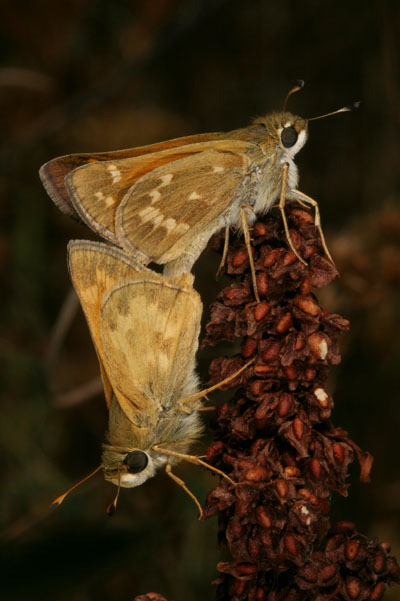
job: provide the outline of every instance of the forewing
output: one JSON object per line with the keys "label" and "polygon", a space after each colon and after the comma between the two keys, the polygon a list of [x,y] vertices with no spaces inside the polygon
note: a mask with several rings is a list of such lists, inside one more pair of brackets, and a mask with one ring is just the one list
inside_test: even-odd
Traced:
{"label": "forewing", "polygon": [[198,344],[202,306],[200,298],[191,286],[182,285],[185,278],[170,280],[160,275],[146,273],[141,279],[115,287],[104,300],[100,316],[100,335],[106,368],[121,406],[131,423],[140,428],[153,428],[161,411],[170,409],[183,397],[193,390],[196,379],[194,374],[195,356]]}
{"label": "forewing", "polygon": [[138,250],[152,260],[161,263],[172,261],[182,254],[198,237],[208,239],[221,225],[222,216],[228,211],[250,167],[250,160],[246,153],[250,145],[237,141],[229,141],[229,148],[224,140],[225,147],[217,142],[213,143],[199,154],[194,154],[158,168],[145,175],[132,186],[117,210],[117,233],[119,244],[130,252]]}
{"label": "forewing", "polygon": [[212,133],[210,134],[203,134],[178,138],[159,143],[138,147],[122,150],[98,153],[88,153],[74,154],[58,157],[46,163],[40,168],[39,173],[40,177],[45,188],[50,197],[62,212],[75,219],[80,221],[79,214],[77,213],[65,184],[65,177],[71,171],[83,165],[100,162],[109,161],[118,161],[124,159],[155,153],[176,147],[199,142],[212,140],[219,137],[220,133]]}
{"label": "forewing", "polygon": [[100,338],[100,311],[102,302],[111,289],[125,281],[132,281],[142,276],[141,268],[134,265],[122,251],[105,244],[86,241],[71,241],[68,246],[68,264],[72,281],[79,298],[88,323],[91,334],[99,360],[101,373],[104,386],[107,405],[110,405],[112,394],[112,384],[108,375],[105,370],[104,355]]}
{"label": "forewing", "polygon": [[[65,183],[75,208],[82,220],[101,236],[116,244],[121,244],[120,238],[116,235],[115,224],[116,212],[124,197],[128,196],[133,201],[134,209],[137,213],[138,198],[132,190],[136,183],[148,174],[151,179],[152,173],[166,165],[172,164],[186,157],[200,157],[209,149],[223,149],[229,146],[236,145],[243,149],[245,143],[236,141],[212,140],[193,144],[183,145],[161,151],[126,159],[92,163],[79,167],[68,174],[65,179]],[[156,188],[163,185],[162,181],[157,184]],[[149,203],[152,196],[145,201]],[[156,196],[157,189],[153,192]]]}

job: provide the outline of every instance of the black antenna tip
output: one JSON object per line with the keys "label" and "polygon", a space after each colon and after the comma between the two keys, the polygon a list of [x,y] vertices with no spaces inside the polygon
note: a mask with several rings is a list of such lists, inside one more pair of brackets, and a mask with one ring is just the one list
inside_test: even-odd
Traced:
{"label": "black antenna tip", "polygon": [[107,507],[106,513],[110,518],[115,512],[116,508],[114,502]]}
{"label": "black antenna tip", "polygon": [[283,109],[281,110],[285,111],[286,109],[286,107],[289,97],[294,93],[301,90],[304,86],[304,80],[296,80],[296,85],[292,88],[289,91],[287,95],[283,104]]}
{"label": "black antenna tip", "polygon": [[346,109],[350,111],[354,111],[359,109],[363,103],[361,102],[363,101],[357,101],[352,104],[346,106]]}

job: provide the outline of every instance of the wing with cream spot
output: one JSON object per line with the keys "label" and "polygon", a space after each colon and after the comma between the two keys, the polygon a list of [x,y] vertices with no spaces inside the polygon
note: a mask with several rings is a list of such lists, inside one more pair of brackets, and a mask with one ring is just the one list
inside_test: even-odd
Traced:
{"label": "wing with cream spot", "polygon": [[[121,245],[131,252],[136,249],[158,263],[165,263],[176,259],[199,237],[207,240],[221,225],[221,219],[232,204],[239,188],[249,171],[250,161],[244,152],[230,152],[215,147],[199,154],[186,157],[157,169],[144,176],[132,186],[117,210],[117,235]],[[246,143],[238,142],[239,147],[247,147]]]}
{"label": "wing with cream spot", "polygon": [[[134,183],[146,174],[164,165],[178,160],[183,157],[201,153],[210,145],[216,144],[222,147],[228,145],[226,140],[212,140],[220,134],[206,134],[196,143],[184,143],[191,139],[184,138],[182,144],[178,146],[171,146],[174,141],[153,146],[153,152],[127,158],[102,161],[93,161],[77,168],[68,173],[65,178],[65,184],[71,199],[74,209],[81,219],[98,234],[116,244],[119,243],[115,234],[115,216],[117,208]],[[239,142],[239,146],[243,146],[243,143]]]}
{"label": "wing with cream spot", "polygon": [[198,386],[194,371],[202,308],[200,297],[191,286],[187,276],[167,280],[164,276],[146,273],[140,279],[114,287],[103,302],[100,317],[100,335],[105,365],[120,405],[131,422],[141,428],[150,428],[157,422],[160,412],[171,408],[182,398],[194,392]]}
{"label": "wing with cream spot", "polygon": [[48,194],[61,211],[74,219],[79,220],[79,215],[74,206],[64,180],[67,174],[73,170],[83,165],[100,162],[108,161],[112,162],[144,155],[157,153],[166,150],[190,144],[209,141],[218,138],[222,134],[216,133],[207,133],[177,138],[149,145],[120,150],[95,153],[87,153],[73,154],[61,156],[51,160],[44,164],[39,170],[39,174],[43,184]]}
{"label": "wing with cream spot", "polygon": [[100,309],[105,296],[116,286],[122,282],[131,281],[143,276],[140,270],[129,259],[121,250],[102,243],[83,241],[71,241],[68,246],[68,265],[72,281],[79,298],[88,323],[91,334],[99,360],[101,373],[105,390],[107,405],[110,405],[112,394],[112,386],[104,368],[104,356],[100,338]]}

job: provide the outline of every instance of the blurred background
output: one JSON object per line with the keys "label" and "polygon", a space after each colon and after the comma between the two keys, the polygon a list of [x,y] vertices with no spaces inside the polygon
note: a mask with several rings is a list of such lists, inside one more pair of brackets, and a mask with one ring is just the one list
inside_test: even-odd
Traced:
{"label": "blurred background", "polygon": [[[194,504],[164,473],[137,489],[122,491],[118,510],[111,520],[104,513],[116,490],[99,475],[76,491],[57,511],[48,509],[49,501],[97,466],[107,418],[95,355],[84,319],[73,297],[66,266],[66,245],[69,239],[94,239],[94,235],[59,212],[44,191],[37,174],[41,164],[58,155],[125,148],[199,132],[226,130],[247,125],[252,117],[281,107],[286,93],[298,77],[307,81],[304,90],[291,98],[289,109],[308,118],[363,99],[363,109],[310,124],[309,141],[296,160],[301,172],[301,189],[319,201],[328,244],[342,276],[319,295],[326,307],[351,319],[353,329],[342,339],[342,365],[332,368],[329,386],[337,403],[332,421],[350,432],[352,438],[375,456],[371,485],[358,484],[359,468],[353,467],[348,499],[334,498],[333,519],[354,520],[362,533],[389,541],[400,556],[399,392],[400,384],[400,110],[399,64],[400,4],[386,0],[331,0],[277,1],[201,0],[125,0],[2,1],[0,10],[0,162],[1,382],[0,459],[2,470],[2,598],[13,600],[121,601],[153,589],[176,601],[202,601],[214,598],[215,563],[223,556],[216,546],[216,521],[199,522]],[[196,265],[196,283],[207,306],[225,283],[214,279],[218,258],[210,251]],[[191,465],[176,470],[202,501],[215,479]],[[199,370],[205,383],[210,358],[235,351],[222,347],[200,353]]]}

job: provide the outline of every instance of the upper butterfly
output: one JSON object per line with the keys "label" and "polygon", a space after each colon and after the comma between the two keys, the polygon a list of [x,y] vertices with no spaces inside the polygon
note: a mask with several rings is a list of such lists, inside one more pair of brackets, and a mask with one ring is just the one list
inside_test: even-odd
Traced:
{"label": "upper butterfly", "polygon": [[[253,223],[258,215],[267,212],[278,198],[289,243],[296,255],[301,259],[291,241],[284,211],[285,200],[290,197],[315,206],[315,224],[319,229],[324,247],[329,257],[322,233],[317,202],[296,189],[299,175],[293,158],[307,141],[308,121],[285,111],[273,113],[254,120],[250,126],[225,133],[215,133],[190,136],[142,147],[108,153],[68,155],[54,159],[41,167],[40,176],[49,195],[61,210],[72,217],[79,218],[101,236],[123,249],[138,263],[146,265],[153,261],[166,266],[164,273],[168,275],[178,275],[189,271],[212,235],[223,227],[240,226],[244,207],[248,223]],[[355,107],[346,107],[335,112],[350,110]]]}

